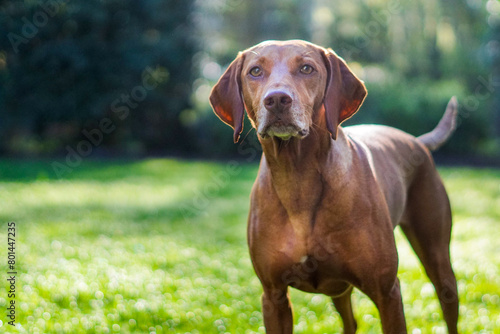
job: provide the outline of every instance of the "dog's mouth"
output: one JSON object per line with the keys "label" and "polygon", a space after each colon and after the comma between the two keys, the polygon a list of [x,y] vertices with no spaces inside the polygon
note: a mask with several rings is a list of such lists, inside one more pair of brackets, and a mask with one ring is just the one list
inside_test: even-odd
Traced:
{"label": "dog's mouth", "polygon": [[294,125],[273,124],[264,128],[263,131],[259,132],[259,136],[264,139],[275,138],[281,141],[287,141],[293,138],[304,139],[309,133],[309,129],[300,128]]}
{"label": "dog's mouth", "polygon": [[259,132],[259,137],[266,141],[270,141],[272,145],[274,156],[278,156],[284,150],[290,151],[291,150],[297,154],[300,155],[301,140],[306,137],[309,133],[309,129],[305,128],[300,128],[294,125],[288,125],[274,124],[266,127],[265,126],[263,131]]}

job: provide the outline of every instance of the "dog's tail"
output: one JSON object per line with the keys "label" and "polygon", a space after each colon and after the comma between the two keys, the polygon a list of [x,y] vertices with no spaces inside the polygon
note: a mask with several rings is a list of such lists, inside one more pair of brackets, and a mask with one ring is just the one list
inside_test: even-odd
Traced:
{"label": "dog's tail", "polygon": [[458,109],[458,104],[457,100],[454,95],[450,100],[448,104],[445,112],[442,118],[436,127],[430,132],[420,136],[416,138],[430,150],[432,151],[436,150],[444,144],[451,136],[456,128]]}

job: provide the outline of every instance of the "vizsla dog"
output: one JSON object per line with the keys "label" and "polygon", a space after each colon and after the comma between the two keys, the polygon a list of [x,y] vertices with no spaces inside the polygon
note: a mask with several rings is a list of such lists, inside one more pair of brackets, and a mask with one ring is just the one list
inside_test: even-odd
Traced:
{"label": "vizsla dog", "polygon": [[457,333],[458,297],[456,281],[450,262],[449,248],[451,229],[451,211],[446,191],[437,172],[430,152],[443,144],[454,131],[457,108],[456,98],[452,98],[441,121],[433,131],[417,138],[394,128],[370,125],[341,128],[340,124],[356,112],[366,96],[365,86],[333,51],[302,41],[266,41],[240,53],[213,88],[210,98],[212,107],[221,120],[234,128],[234,141],[238,141],[242,128],[245,108],[264,151],[259,172],[252,191],[248,225],[248,242],[253,265],[263,287],[262,305],[266,333],[293,333],[292,311],[287,292],[289,286],[308,292],[330,295],[343,321],[345,333],[355,333],[357,326],[351,307],[351,293],[354,286],[372,299],[379,311],[383,333],[407,333],[399,283],[397,276],[398,258],[393,231],[397,225],[401,227],[421,261],[437,292],[449,333]]}

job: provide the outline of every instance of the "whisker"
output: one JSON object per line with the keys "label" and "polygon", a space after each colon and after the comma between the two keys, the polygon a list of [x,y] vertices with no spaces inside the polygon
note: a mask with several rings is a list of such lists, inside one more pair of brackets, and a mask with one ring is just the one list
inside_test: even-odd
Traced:
{"label": "whisker", "polygon": [[315,123],[313,123],[312,126],[313,129],[317,131],[319,130],[326,133],[328,132],[328,130],[322,127]]}
{"label": "whisker", "polygon": [[252,130],[255,130],[252,126],[247,132],[243,139],[242,140],[240,144],[241,145],[243,144],[245,140],[248,136]]}

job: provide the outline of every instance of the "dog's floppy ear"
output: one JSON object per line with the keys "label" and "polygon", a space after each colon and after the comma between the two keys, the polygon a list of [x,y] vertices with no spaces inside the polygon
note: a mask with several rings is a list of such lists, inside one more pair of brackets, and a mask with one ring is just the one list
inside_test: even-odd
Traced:
{"label": "dog's floppy ear", "polygon": [[222,121],[230,126],[234,129],[234,143],[238,142],[241,133],[243,129],[244,105],[241,93],[241,78],[240,78],[243,59],[243,55],[241,52],[233,62],[232,62],[216,84],[212,89],[210,97],[210,102],[213,109],[216,114]]}
{"label": "dog's floppy ear", "polygon": [[329,49],[324,51],[323,55],[328,74],[327,79],[324,98],[324,105],[327,128],[331,134],[333,139],[336,139],[338,126],[345,120],[351,117],[359,108],[363,102],[367,92],[363,82],[354,75],[342,58],[338,57],[333,50]]}

